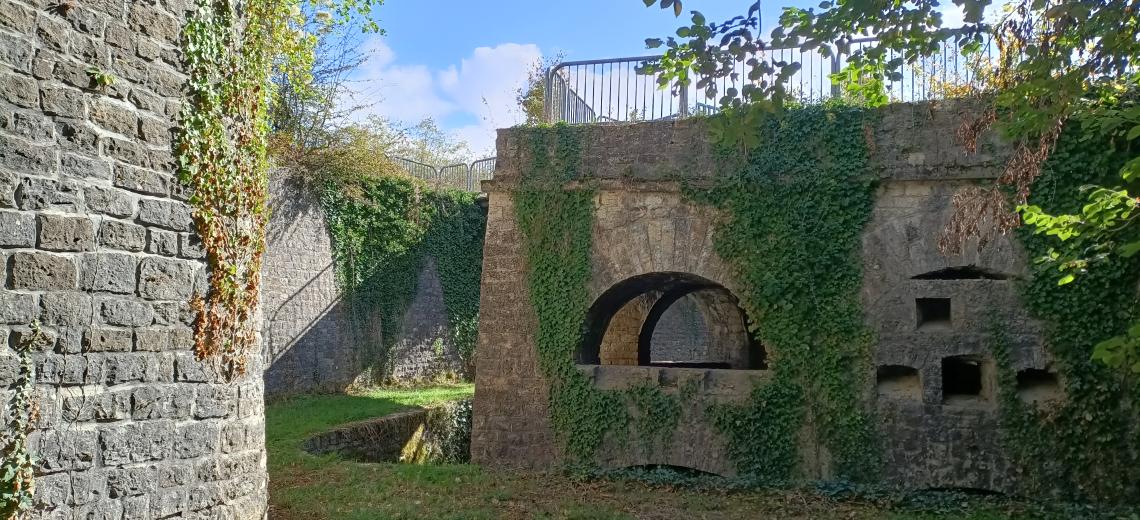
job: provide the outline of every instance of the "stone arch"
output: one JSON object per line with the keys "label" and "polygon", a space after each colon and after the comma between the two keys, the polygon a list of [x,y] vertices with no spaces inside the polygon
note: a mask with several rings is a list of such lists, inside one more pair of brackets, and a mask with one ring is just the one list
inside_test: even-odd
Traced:
{"label": "stone arch", "polygon": [[[736,297],[726,288],[707,279],[689,273],[663,272],[638,275],[615,284],[596,298],[588,311],[583,325],[582,340],[576,352],[576,362],[580,364],[652,365],[709,368],[762,369],[765,357],[762,346],[748,333],[745,315]],[[701,359],[667,363],[655,362],[652,357],[653,334],[662,317],[676,303],[686,299],[695,304],[709,336],[708,352]]]}

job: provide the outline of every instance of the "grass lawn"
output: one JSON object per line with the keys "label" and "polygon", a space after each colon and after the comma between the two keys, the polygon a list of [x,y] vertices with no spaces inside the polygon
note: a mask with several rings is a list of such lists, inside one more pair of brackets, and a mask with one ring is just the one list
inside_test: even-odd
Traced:
{"label": "grass lawn", "polygon": [[301,451],[300,444],[307,436],[340,424],[388,414],[398,410],[472,396],[471,385],[413,390],[387,390],[352,396],[343,395],[303,397],[268,405],[265,415],[270,485],[270,520],[352,519],[357,520],[398,519],[722,519],[795,518],[890,519],[899,520],[945,518],[984,520],[1037,517],[1017,513],[1015,505],[980,505],[963,512],[939,514],[895,510],[868,500],[833,500],[814,492],[798,490],[773,490],[738,492],[709,492],[623,480],[580,480],[557,474],[523,474],[489,470],[473,465],[411,465],[351,462],[332,456],[313,456]]}

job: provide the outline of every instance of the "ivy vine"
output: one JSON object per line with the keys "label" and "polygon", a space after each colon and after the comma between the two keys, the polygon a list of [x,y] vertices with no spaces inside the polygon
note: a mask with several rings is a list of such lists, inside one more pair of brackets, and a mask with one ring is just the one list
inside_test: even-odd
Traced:
{"label": "ivy vine", "polygon": [[[694,200],[719,208],[726,217],[715,230],[714,245],[719,255],[736,268],[742,289],[739,298],[749,318],[753,335],[768,348],[774,379],[758,385],[747,404],[713,406],[709,416],[729,440],[729,451],[742,474],[763,480],[782,480],[791,477],[798,461],[796,436],[808,427],[827,449],[838,477],[865,480],[876,478],[881,451],[860,392],[866,387],[873,337],[864,323],[859,293],[862,283],[861,236],[872,209],[875,178],[868,166],[869,156],[865,129],[874,121],[863,108],[834,105],[796,108],[759,118],[745,151],[731,135],[718,135],[724,171],[712,188],[691,191]],[[745,107],[715,116],[711,128],[732,128],[732,119],[755,119],[753,107]]]}
{"label": "ivy vine", "polygon": [[456,347],[469,378],[473,373],[473,358],[477,336],[480,284],[486,213],[474,194],[462,191],[432,188],[421,181],[404,176],[392,174],[360,177],[350,190],[338,183],[327,183],[322,199],[332,239],[338,284],[347,296],[351,307],[369,313],[358,318],[367,323],[379,318],[381,337],[379,343],[370,346],[365,354],[372,362],[372,382],[386,383],[389,375],[388,352],[399,336],[400,324],[415,293],[419,276],[428,258],[434,259],[441,282],[449,330],[449,342]]}
{"label": "ivy vine", "polygon": [[527,132],[532,160],[521,173],[521,181],[514,194],[514,206],[523,240],[529,293],[537,318],[536,342],[540,369],[550,383],[550,407],[552,426],[566,446],[566,452],[574,462],[588,462],[611,430],[625,427],[629,422],[628,413],[618,393],[597,390],[574,365],[574,352],[580,341],[583,322],[590,302],[587,287],[590,275],[591,235],[595,209],[594,188],[588,184],[570,188],[566,183],[578,177],[580,162],[580,129],[561,124],[553,128],[530,128]]}
{"label": "ivy vine", "polygon": [[0,518],[7,519],[22,518],[21,515],[31,507],[35,490],[35,458],[29,451],[28,436],[39,416],[39,403],[35,395],[36,376],[32,353],[36,348],[43,348],[46,340],[37,323],[33,323],[30,333],[26,338],[15,345],[20,361],[18,376],[11,388],[12,394],[5,406],[4,414],[7,418],[4,430],[0,432]]}
{"label": "ivy vine", "polygon": [[290,16],[287,3],[270,0],[250,0],[240,18],[235,4],[210,0],[199,0],[183,31],[183,49],[189,95],[179,115],[180,129],[174,144],[178,179],[189,188],[194,220],[209,263],[209,287],[205,295],[196,295],[190,304],[196,313],[195,352],[200,359],[217,359],[226,377],[233,378],[245,372],[249,354],[257,348],[256,309],[259,299],[260,266],[265,244],[268,187],[266,154],[268,101],[271,90],[270,72],[277,49],[292,41],[287,35]]}
{"label": "ivy vine", "polygon": [[[1045,324],[1046,344],[1066,397],[1055,406],[1039,407],[1025,403],[1016,395],[1017,382],[1008,340],[997,323],[991,344],[999,369],[1004,442],[1029,490],[1069,500],[1112,502],[1135,502],[1140,493],[1140,378],[1090,359],[1096,343],[1124,332],[1138,318],[1136,288],[1140,282],[1140,257],[1109,256],[1083,276],[1080,284],[1058,284],[1067,274],[1046,263],[1022,287],[1021,296],[1028,310]],[[1106,141],[1096,127],[1088,128],[1080,118],[1070,121],[1034,185],[1029,203],[1055,213],[1079,213],[1083,187],[1092,184],[1111,185],[1121,166],[1130,158],[1127,149]],[[1017,234],[1030,259],[1045,258],[1054,244],[1051,238],[1023,228]],[[1122,241],[1140,239],[1137,229],[1126,229]]]}

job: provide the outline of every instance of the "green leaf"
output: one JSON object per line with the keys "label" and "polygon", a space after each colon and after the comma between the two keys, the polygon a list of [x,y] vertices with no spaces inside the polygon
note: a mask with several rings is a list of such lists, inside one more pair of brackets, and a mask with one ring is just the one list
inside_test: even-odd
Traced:
{"label": "green leaf", "polygon": [[1058,279],[1057,285],[1060,286],[1068,284],[1075,280],[1075,275],[1071,273],[1066,275],[1059,280]]}

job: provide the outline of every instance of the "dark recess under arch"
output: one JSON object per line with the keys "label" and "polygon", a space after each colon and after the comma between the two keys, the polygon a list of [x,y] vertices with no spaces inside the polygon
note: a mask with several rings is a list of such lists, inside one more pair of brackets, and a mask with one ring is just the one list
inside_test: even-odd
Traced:
{"label": "dark recess under arch", "polygon": [[[660,295],[651,307],[638,335],[638,366],[653,366],[650,355],[654,329],[669,307],[682,298],[700,291],[715,290],[729,296],[739,312],[741,321],[745,320],[744,311],[739,307],[738,299],[722,286],[712,281],[690,273],[674,272],[659,272],[635,276],[617,283],[598,297],[588,310],[583,325],[582,340],[576,352],[576,362],[580,364],[600,364],[600,351],[603,339],[613,317],[627,304],[640,296],[655,293]],[[765,353],[763,347],[746,331],[748,353],[748,369],[765,368]],[[694,363],[668,363],[661,366],[688,368],[730,368],[724,363]]]}

